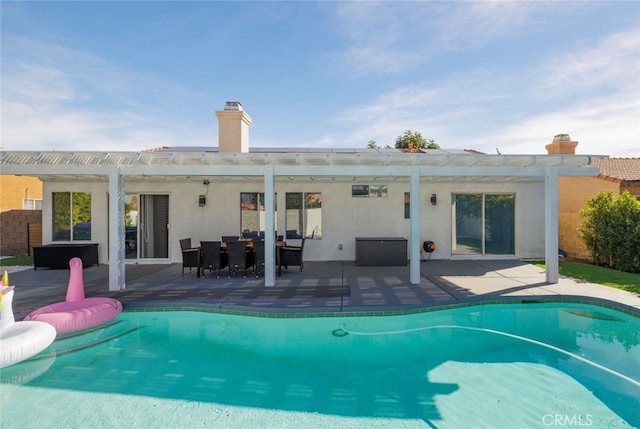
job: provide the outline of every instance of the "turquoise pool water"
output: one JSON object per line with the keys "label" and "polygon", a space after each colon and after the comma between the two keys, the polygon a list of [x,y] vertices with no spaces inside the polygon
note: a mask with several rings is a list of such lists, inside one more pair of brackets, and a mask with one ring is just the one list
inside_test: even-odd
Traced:
{"label": "turquoise pool water", "polygon": [[61,337],[38,357],[1,370],[1,428],[136,427],[234,427],[243,428],[306,427],[473,428],[586,426],[623,428],[640,427],[640,318],[599,306],[555,303],[535,304],[479,305],[404,315],[353,317],[259,317],[191,311],[127,312],[104,328]]}

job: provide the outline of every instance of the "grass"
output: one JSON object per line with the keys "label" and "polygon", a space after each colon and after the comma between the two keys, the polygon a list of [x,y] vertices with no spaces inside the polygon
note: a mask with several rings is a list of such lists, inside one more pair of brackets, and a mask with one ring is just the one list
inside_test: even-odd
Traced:
{"label": "grass", "polygon": [[0,259],[0,266],[33,266],[33,258],[29,256],[20,256],[16,257],[12,257],[4,258]]}
{"label": "grass", "polygon": [[[640,294],[640,274],[620,271],[608,268],[585,263],[575,262],[561,262],[559,264],[559,272],[561,275],[592,283],[600,284],[619,289],[635,293]],[[544,262],[537,262],[533,264],[541,267],[545,266]]]}

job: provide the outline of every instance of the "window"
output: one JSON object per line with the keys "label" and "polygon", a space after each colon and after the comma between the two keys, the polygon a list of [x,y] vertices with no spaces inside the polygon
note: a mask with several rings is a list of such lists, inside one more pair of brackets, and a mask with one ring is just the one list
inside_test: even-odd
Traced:
{"label": "window", "polygon": [[42,210],[42,200],[40,199],[24,198],[23,200],[23,204],[22,209],[25,210]]}
{"label": "window", "polygon": [[515,253],[515,195],[511,194],[454,194],[452,200],[452,207],[455,223],[453,230],[453,254],[487,254],[502,255]]}
{"label": "window", "polygon": [[[254,193],[244,192],[240,194],[241,224],[241,232],[243,236],[254,238],[260,237],[264,237],[265,225],[265,216],[264,193]],[[276,214],[274,222],[278,220]]]}
{"label": "window", "polygon": [[311,238],[318,239],[322,238],[322,193],[286,193],[286,239],[307,238]]}
{"label": "window", "polygon": [[370,185],[369,188],[369,197],[377,197],[386,198],[387,196],[387,185]]}
{"label": "window", "polygon": [[406,219],[410,219],[410,194],[409,192],[405,192],[404,195],[404,218]]}
{"label": "window", "polygon": [[369,195],[369,186],[367,185],[352,185],[352,197],[368,197]]}
{"label": "window", "polygon": [[62,241],[91,240],[91,194],[80,192],[54,192],[52,209],[53,213],[53,241]]}
{"label": "window", "polygon": [[352,185],[352,197],[379,197],[386,198],[388,185]]}

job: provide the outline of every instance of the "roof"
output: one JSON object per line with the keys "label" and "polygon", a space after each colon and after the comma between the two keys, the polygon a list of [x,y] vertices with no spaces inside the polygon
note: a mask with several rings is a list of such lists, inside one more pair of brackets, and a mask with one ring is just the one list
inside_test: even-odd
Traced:
{"label": "roof", "polygon": [[599,177],[624,181],[640,181],[640,158],[597,158],[591,160],[590,166],[598,167],[599,171]]}
{"label": "roof", "polygon": [[[397,154],[408,153],[407,151],[396,148],[336,148],[314,147],[250,147],[248,153],[260,154],[269,153],[297,153],[301,154],[308,153],[328,153],[351,154]],[[218,146],[185,146],[173,147],[163,146],[145,150],[142,152],[190,152],[213,153],[221,153]],[[437,149],[422,149],[412,153],[437,154],[458,154],[483,154],[482,152],[466,149],[445,149],[439,148]]]}

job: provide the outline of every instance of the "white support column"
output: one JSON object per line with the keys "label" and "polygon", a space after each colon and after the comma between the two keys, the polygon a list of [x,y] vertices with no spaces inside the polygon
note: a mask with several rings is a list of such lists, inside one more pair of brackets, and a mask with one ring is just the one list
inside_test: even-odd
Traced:
{"label": "white support column", "polygon": [[420,240],[420,175],[418,167],[413,167],[411,170],[410,197],[410,256],[410,284],[420,284]]}
{"label": "white support column", "polygon": [[265,167],[264,178],[265,212],[265,287],[275,286],[275,276],[276,272],[275,267],[275,224],[275,189],[274,172],[272,164]]}
{"label": "white support column", "polygon": [[118,167],[109,172],[109,208],[108,212],[109,238],[108,242],[109,246],[109,291],[117,291],[125,288],[125,237],[124,214],[124,198],[125,194],[124,185],[124,177],[120,172]]}
{"label": "white support column", "polygon": [[556,168],[551,168],[547,170],[545,178],[545,244],[546,282],[552,284],[558,283],[559,277],[558,252],[558,173]]}

